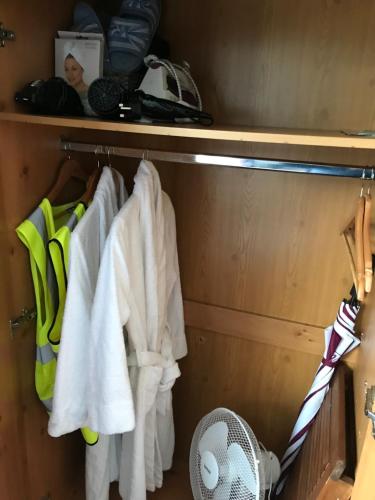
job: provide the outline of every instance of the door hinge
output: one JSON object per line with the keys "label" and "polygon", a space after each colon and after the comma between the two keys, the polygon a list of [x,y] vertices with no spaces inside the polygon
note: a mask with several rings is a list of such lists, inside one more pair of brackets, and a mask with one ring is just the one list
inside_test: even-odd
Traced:
{"label": "door hinge", "polygon": [[0,21],[0,48],[5,47],[6,42],[9,41],[15,41],[16,37],[15,32],[10,30],[6,29],[2,23]]}
{"label": "door hinge", "polygon": [[30,310],[26,308],[22,308],[21,315],[14,319],[9,320],[9,328],[11,336],[14,338],[15,334],[15,330],[17,329],[26,323],[32,321],[36,318],[37,314],[35,309]]}
{"label": "door hinge", "polygon": [[366,391],[365,402],[365,411],[364,409],[365,414],[372,422],[372,435],[375,439],[375,413],[373,410],[374,405],[375,401],[375,386],[369,386],[371,387],[367,387]]}

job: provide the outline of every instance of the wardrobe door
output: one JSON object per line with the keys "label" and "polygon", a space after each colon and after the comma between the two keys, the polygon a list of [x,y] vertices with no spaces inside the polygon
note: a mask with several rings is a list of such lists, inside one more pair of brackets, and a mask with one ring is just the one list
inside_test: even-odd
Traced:
{"label": "wardrobe door", "polygon": [[374,487],[375,453],[375,439],[372,433],[372,423],[365,415],[365,394],[368,389],[375,385],[375,296],[374,289],[367,299],[363,308],[363,315],[361,319],[361,346],[359,350],[358,357],[354,373],[354,381],[356,412],[356,424],[357,450],[358,460],[356,474],[356,478],[352,495],[352,500],[371,500],[375,498]]}
{"label": "wardrobe door", "polygon": [[6,29],[14,31],[16,36],[16,40],[7,42],[0,52],[0,111],[20,111],[20,106],[16,105],[13,98],[16,91],[22,89],[25,84],[33,80],[44,79],[54,76],[54,40],[57,30],[70,28],[73,6],[76,0],[55,0],[51,3],[47,0],[1,0],[0,20]]}
{"label": "wardrobe door", "polygon": [[0,314],[0,354],[1,358],[0,367],[0,497],[9,500],[64,500],[68,499],[81,500],[84,496],[84,442],[79,432],[57,439],[52,438],[47,434],[48,415],[36,394],[34,377],[35,357],[35,321],[29,321],[11,333],[8,323],[9,319],[18,317],[24,307],[32,309],[35,303],[28,252],[16,236],[15,229],[36,207],[52,184],[59,166],[61,154],[57,147],[60,129],[51,130],[45,127],[30,128],[26,125],[9,125],[0,124],[0,134],[2,141],[0,163],[0,200],[1,234],[0,295],[1,299]]}
{"label": "wardrobe door", "polygon": [[[34,378],[35,354],[35,321],[27,322],[11,334],[8,320],[18,317],[24,307],[32,309],[35,305],[28,253],[16,236],[15,229],[39,203],[52,184],[57,172],[61,155],[58,149],[58,140],[62,130],[0,123],[0,134],[0,340],[0,497],[9,500],[60,500],[84,498],[84,445],[79,433],[54,440],[47,433],[48,416],[36,394]],[[0,109],[16,110],[13,100],[14,92],[33,79],[47,78],[53,75],[53,40],[57,29],[69,26],[73,0],[49,2],[45,0],[2,0],[1,5],[0,20],[7,29],[15,30],[16,42],[7,42],[5,48],[0,48]]]}

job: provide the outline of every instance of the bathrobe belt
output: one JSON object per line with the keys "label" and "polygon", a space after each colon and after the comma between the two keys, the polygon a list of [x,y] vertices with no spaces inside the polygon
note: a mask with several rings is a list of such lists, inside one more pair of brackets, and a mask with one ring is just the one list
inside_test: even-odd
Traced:
{"label": "bathrobe belt", "polygon": [[[178,364],[175,360],[163,357],[160,353],[152,351],[135,351],[130,353],[127,358],[128,366],[135,366],[141,368],[162,368],[159,372],[157,392],[162,393],[166,393],[171,390],[176,380],[181,374]],[[170,404],[170,397],[163,397],[161,393],[159,398],[158,399],[157,408],[160,413],[165,414]]]}

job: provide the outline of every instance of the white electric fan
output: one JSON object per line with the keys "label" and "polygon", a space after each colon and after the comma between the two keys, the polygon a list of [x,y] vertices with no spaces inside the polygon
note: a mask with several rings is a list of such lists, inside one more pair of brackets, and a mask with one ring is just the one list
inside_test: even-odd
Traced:
{"label": "white electric fan", "polygon": [[190,453],[190,478],[193,495],[195,500],[264,500],[266,489],[270,490],[273,484],[278,480],[280,473],[280,464],[274,453],[261,449],[255,436],[248,424],[233,411],[223,408],[218,408],[207,415],[199,422],[193,437]]}

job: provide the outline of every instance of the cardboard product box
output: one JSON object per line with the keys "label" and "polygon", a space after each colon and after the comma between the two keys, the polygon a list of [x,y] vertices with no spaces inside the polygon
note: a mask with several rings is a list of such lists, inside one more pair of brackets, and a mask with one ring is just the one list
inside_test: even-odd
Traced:
{"label": "cardboard product box", "polygon": [[79,94],[86,114],[92,114],[92,110],[89,108],[87,96],[88,89],[90,85],[94,80],[103,76],[103,54],[104,40],[103,35],[94,33],[87,33],[67,32],[59,31],[58,36],[55,40],[55,76],[65,79]]}

